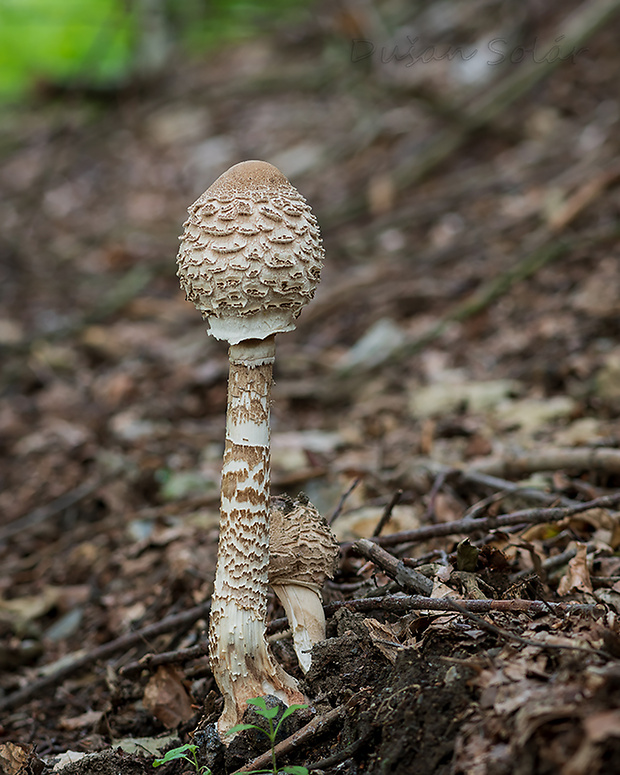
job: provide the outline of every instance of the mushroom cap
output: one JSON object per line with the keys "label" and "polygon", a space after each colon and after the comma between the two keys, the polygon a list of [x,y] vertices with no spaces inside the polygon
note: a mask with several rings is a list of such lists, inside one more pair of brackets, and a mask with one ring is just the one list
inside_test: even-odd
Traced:
{"label": "mushroom cap", "polygon": [[270,523],[269,575],[269,583],[273,585],[296,584],[309,587],[318,593],[327,578],[332,578],[338,566],[339,552],[339,545],[329,526],[319,512],[302,494],[294,500],[285,495],[271,498]]}
{"label": "mushroom cap", "polygon": [[189,207],[177,259],[180,282],[188,300],[192,301],[209,323],[209,333],[234,345],[248,339],[262,339],[277,333],[292,330],[303,306],[312,298],[319,280],[324,253],[317,221],[306,201],[277,168],[263,161],[246,161],[235,165],[224,173]]}

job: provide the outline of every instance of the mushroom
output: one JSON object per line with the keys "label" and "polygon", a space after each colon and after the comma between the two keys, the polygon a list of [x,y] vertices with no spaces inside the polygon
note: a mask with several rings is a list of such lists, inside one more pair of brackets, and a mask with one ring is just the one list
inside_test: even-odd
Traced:
{"label": "mushroom", "polygon": [[222,472],[220,534],[209,631],[211,669],[224,699],[224,709],[217,726],[221,734],[240,721],[249,698],[271,694],[290,704],[304,701],[295,681],[275,661],[268,650],[264,636],[268,587],[270,468],[270,396],[275,348],[274,334],[292,330],[302,308],[315,294],[324,255],[318,224],[308,204],[277,168],[263,161],[248,161],[235,165],[221,175],[189,209],[177,261],[179,278],[188,300],[192,301],[208,321],[210,335],[228,341],[230,362],[225,447]]}
{"label": "mushroom", "polygon": [[296,500],[283,496],[272,498],[270,522],[270,545],[269,582],[284,607],[292,632],[295,651],[301,668],[305,674],[311,666],[311,650],[315,644],[325,639],[325,616],[322,603],[321,590],[326,578],[332,578],[336,569],[339,555],[339,545],[325,520],[304,495],[300,494]]}

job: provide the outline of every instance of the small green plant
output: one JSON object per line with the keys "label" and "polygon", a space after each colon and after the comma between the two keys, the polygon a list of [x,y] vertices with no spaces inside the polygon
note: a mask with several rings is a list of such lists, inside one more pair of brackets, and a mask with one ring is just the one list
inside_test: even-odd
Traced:
{"label": "small green plant", "polygon": [[211,770],[206,766],[199,766],[196,753],[197,747],[195,744],[185,744],[181,746],[170,750],[165,754],[163,758],[153,760],[153,768],[174,760],[183,759],[189,762],[195,769],[198,775],[211,775]]}
{"label": "small green plant", "polygon": [[287,718],[296,710],[308,707],[304,704],[295,704],[288,706],[275,726],[274,721],[280,709],[276,707],[268,708],[264,698],[259,697],[247,700],[247,703],[253,705],[256,709],[256,713],[267,720],[269,727],[268,731],[254,724],[240,724],[233,727],[226,734],[230,734],[251,729],[256,730],[267,736],[271,745],[272,763],[272,769],[253,770],[249,775],[261,775],[265,773],[276,775],[281,772],[290,775],[309,775],[308,768],[301,766],[288,766],[278,769],[276,762],[275,742],[282,723]]}

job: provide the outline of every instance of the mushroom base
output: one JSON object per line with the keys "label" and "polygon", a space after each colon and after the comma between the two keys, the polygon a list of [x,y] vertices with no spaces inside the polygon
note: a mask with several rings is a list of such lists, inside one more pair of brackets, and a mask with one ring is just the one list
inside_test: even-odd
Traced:
{"label": "mushroom base", "polygon": [[264,638],[264,622],[252,611],[237,609],[233,611],[228,610],[224,619],[213,612],[210,633],[210,642],[216,639],[218,647],[211,657],[211,666],[219,688],[224,698],[224,709],[218,721],[218,730],[221,736],[241,720],[247,708],[247,699],[273,694],[288,705],[305,702],[305,698],[298,688],[297,681],[280,667],[271,656]]}

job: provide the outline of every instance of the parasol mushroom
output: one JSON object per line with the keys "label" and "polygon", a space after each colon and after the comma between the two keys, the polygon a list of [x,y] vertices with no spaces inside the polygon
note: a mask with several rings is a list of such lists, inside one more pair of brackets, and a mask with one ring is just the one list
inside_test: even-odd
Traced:
{"label": "parasol mushroom", "polygon": [[230,168],[190,207],[177,259],[181,287],[207,320],[211,336],[228,341],[230,362],[225,447],[222,473],[220,533],[209,633],[211,668],[224,699],[224,709],[217,726],[221,734],[240,721],[249,698],[272,694],[289,704],[304,701],[295,681],[275,661],[268,651],[264,636],[268,586],[270,467],[270,398],[276,334],[292,330],[303,306],[312,298],[319,279],[324,253],[316,220],[308,204],[277,168],[263,161],[245,161]]}
{"label": "parasol mushroom", "polygon": [[339,544],[325,520],[304,495],[300,494],[296,500],[283,496],[273,497],[270,518],[270,547],[269,582],[284,607],[292,631],[294,647],[300,666],[305,674],[310,669],[312,646],[325,639],[325,616],[322,603],[321,590],[326,578],[333,578],[339,557]]}

